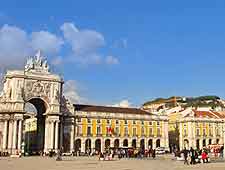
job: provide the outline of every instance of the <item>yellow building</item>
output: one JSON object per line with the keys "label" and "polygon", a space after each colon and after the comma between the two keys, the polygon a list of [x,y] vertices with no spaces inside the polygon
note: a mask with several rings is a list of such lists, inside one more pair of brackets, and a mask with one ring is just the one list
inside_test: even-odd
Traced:
{"label": "yellow building", "polygon": [[189,108],[182,111],[174,113],[171,113],[167,116],[169,116],[169,140],[170,146],[176,146],[180,148],[181,149],[193,147],[194,148],[201,148],[208,145],[213,144],[223,144],[223,138],[224,134],[223,131],[224,125],[225,115],[221,113],[209,110],[197,110],[190,108]]}
{"label": "yellow building", "polygon": [[75,115],[74,119],[71,117],[74,127],[68,124],[68,128],[64,127],[65,128],[64,133],[67,131],[70,136],[70,140],[74,138],[73,142],[74,143],[70,142],[70,151],[76,151],[87,152],[87,150],[96,151],[103,151],[107,148],[131,147],[138,148],[154,148],[162,146],[168,147],[168,121],[167,116],[159,115],[155,115],[143,110],[135,108],[130,108],[112,107],[102,106],[80,105],[74,105]]}

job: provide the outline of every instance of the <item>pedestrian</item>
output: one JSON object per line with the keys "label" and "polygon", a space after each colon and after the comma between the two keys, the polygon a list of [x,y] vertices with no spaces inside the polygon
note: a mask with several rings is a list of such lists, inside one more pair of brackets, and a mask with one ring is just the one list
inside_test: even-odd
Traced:
{"label": "pedestrian", "polygon": [[223,156],[224,147],[223,145],[220,149],[220,158],[223,159],[224,155]]}
{"label": "pedestrian", "polygon": [[184,164],[185,164],[189,165],[188,158],[189,152],[185,147],[183,151],[184,159]]}
{"label": "pedestrian", "polygon": [[152,156],[154,160],[156,156],[156,152],[154,148],[152,151]]}
{"label": "pedestrian", "polygon": [[195,151],[191,146],[190,150],[190,154],[191,160],[190,164],[193,165],[196,163],[195,160]]}

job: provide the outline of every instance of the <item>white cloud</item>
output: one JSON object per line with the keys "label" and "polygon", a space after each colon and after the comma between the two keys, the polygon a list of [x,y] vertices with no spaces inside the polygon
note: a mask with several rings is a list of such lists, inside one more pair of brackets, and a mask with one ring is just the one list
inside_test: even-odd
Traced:
{"label": "white cloud", "polygon": [[127,100],[123,100],[118,103],[111,106],[115,107],[122,107],[126,108],[131,107],[131,103]]}
{"label": "white cloud", "polygon": [[49,54],[53,54],[59,51],[61,46],[62,46],[63,42],[60,38],[55,35],[51,33],[46,31],[34,32],[30,34],[27,33],[27,32],[20,28],[15,26],[11,26],[4,24],[0,29],[0,67],[15,67],[22,66],[24,63],[26,57],[34,54],[34,53],[37,49],[41,49],[44,53]]}
{"label": "white cloud", "polygon": [[105,45],[105,43],[104,36],[100,33],[93,30],[85,29],[87,30],[80,30],[72,23],[64,23],[61,27],[61,31],[62,29],[63,33],[65,40],[69,42],[72,48],[73,52],[77,55],[84,55],[92,53],[95,53],[97,49]]}
{"label": "white cloud", "polygon": [[13,64],[14,65],[21,65],[23,62],[25,57],[31,53],[28,37],[28,34],[23,30],[17,27],[6,25],[5,25],[1,28],[0,29],[0,67],[7,67]]}
{"label": "white cloud", "polygon": [[115,64],[119,64],[119,62],[118,58],[117,58],[113,56],[107,56],[105,62],[106,60],[106,63],[111,65]]}
{"label": "white cloud", "polygon": [[81,103],[85,101],[85,99],[80,96],[76,81],[74,80],[69,80],[65,82],[64,87],[64,94],[67,99],[70,99],[68,100],[72,103]]}
{"label": "white cloud", "polygon": [[55,35],[49,32],[45,31],[42,31],[38,32],[33,32],[31,35],[31,47],[35,50],[41,50],[43,51],[47,54],[53,54],[60,51],[60,49],[63,43],[63,40]]}

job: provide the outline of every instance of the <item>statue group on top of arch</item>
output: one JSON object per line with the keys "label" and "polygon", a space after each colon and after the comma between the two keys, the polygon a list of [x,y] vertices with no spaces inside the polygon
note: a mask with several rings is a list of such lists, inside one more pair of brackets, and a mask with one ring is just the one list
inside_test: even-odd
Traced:
{"label": "statue group on top of arch", "polygon": [[47,64],[47,60],[46,60],[41,56],[41,52],[40,49],[34,57],[29,57],[27,60],[25,67],[25,71],[29,71],[36,70],[34,71],[49,73],[49,65]]}

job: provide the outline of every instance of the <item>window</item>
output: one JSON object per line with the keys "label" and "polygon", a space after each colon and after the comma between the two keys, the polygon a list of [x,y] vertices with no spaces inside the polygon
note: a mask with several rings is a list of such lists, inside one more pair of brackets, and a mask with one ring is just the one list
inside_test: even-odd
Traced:
{"label": "window", "polygon": [[144,128],[143,126],[141,130],[142,136],[144,136],[145,132]]}
{"label": "window", "polygon": [[87,119],[89,124],[90,122],[91,124],[91,119],[90,118]]}
{"label": "window", "polygon": [[81,122],[81,118],[77,118],[77,122]]}
{"label": "window", "polygon": [[160,136],[161,134],[160,128],[157,128],[157,135]]}
{"label": "window", "polygon": [[157,120],[157,126],[161,125],[160,124],[159,120],[158,122]]}
{"label": "window", "polygon": [[153,136],[153,129],[151,128],[150,127],[149,132],[150,136]]}
{"label": "window", "polygon": [[116,120],[116,124],[119,124],[119,120]]}
{"label": "window", "polygon": [[108,118],[107,120],[107,124],[110,124],[110,120]]}
{"label": "window", "polygon": [[149,122],[149,125],[152,126],[152,122]]}
{"label": "window", "polygon": [[119,127],[116,127],[116,133],[115,131],[116,135],[119,135]]}
{"label": "window", "polygon": [[142,121],[142,125],[144,125],[144,121]]}
{"label": "window", "polygon": [[219,136],[219,128],[216,128],[216,135]]}
{"label": "window", "polygon": [[136,121],[134,119],[133,124],[136,124]]}
{"label": "window", "polygon": [[136,136],[137,134],[136,128],[133,128],[133,136]]}
{"label": "window", "polygon": [[210,128],[209,131],[209,135],[212,136],[213,135],[212,131],[213,132],[212,128]]}
{"label": "window", "polygon": [[101,123],[101,120],[99,119],[98,118],[97,123]]}
{"label": "window", "polygon": [[199,136],[200,136],[200,129],[197,129],[196,131],[196,135]]}
{"label": "window", "polygon": [[128,134],[128,127],[125,127],[125,136],[129,135]]}
{"label": "window", "polygon": [[206,129],[203,129],[203,136],[206,136]]}
{"label": "window", "polygon": [[87,135],[90,136],[91,134],[91,128],[92,127],[88,126],[87,131]]}
{"label": "window", "polygon": [[127,124],[127,120],[125,120],[125,124]]}
{"label": "window", "polygon": [[78,126],[77,129],[77,135],[80,136],[81,134],[81,126]]}
{"label": "window", "polygon": [[101,127],[99,125],[97,128],[97,135],[100,135],[101,133]]}
{"label": "window", "polygon": [[187,129],[184,129],[184,136],[187,136]]}

